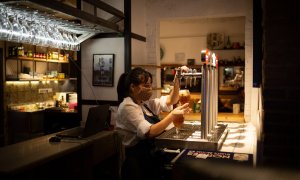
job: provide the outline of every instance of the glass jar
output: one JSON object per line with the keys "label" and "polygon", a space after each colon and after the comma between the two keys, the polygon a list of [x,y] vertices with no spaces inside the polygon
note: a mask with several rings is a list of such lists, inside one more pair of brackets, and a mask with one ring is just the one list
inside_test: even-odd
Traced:
{"label": "glass jar", "polygon": [[18,56],[24,56],[24,47],[23,46],[19,46],[18,49]]}

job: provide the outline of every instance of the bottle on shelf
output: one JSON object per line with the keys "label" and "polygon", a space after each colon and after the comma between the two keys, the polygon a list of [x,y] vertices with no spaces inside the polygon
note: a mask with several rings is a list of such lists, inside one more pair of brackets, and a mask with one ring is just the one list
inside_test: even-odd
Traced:
{"label": "bottle on shelf", "polygon": [[226,47],[228,49],[230,49],[232,46],[229,35],[227,38]]}

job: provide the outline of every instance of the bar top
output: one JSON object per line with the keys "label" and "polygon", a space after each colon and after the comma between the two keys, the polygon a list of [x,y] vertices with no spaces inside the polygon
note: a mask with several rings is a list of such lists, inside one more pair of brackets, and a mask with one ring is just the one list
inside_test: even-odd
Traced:
{"label": "bar top", "polygon": [[[243,114],[242,112],[237,114],[229,113],[218,113],[217,121],[218,120],[220,122],[227,122],[244,123],[245,121],[244,116],[244,112]],[[200,121],[201,119],[201,113],[188,113],[190,114],[185,114],[185,120],[188,121]],[[163,112],[160,114],[160,118],[164,118],[168,113],[167,112]]]}
{"label": "bar top", "polygon": [[[98,133],[90,138],[84,139],[62,139],[61,142],[49,142],[49,138],[56,134],[51,134],[33,139],[10,145],[0,148],[0,173],[14,173],[25,170],[33,168],[39,166],[39,165],[63,156],[67,154],[88,146],[92,144],[92,142],[104,136],[110,136],[114,134],[114,131],[103,131]],[[78,127],[70,129],[65,131],[74,130],[78,128]]]}

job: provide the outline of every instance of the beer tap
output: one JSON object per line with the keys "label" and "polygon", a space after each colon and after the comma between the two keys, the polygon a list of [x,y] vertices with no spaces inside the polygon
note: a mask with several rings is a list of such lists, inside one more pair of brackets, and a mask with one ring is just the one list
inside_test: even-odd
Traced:
{"label": "beer tap", "polygon": [[[189,86],[192,87],[192,83],[193,77],[190,77],[189,80]],[[190,68],[188,73],[192,73],[194,71],[191,69]]]}
{"label": "beer tap", "polygon": [[186,76],[184,76],[185,84],[185,89],[187,89],[187,83],[188,77]]}
{"label": "beer tap", "polygon": [[[196,87],[197,83],[197,76],[192,77],[194,78],[194,87]],[[194,74],[197,73],[197,70],[195,69],[194,68],[192,73]]]}
{"label": "beer tap", "polygon": [[180,67],[176,68],[175,67],[176,75],[175,73],[175,78],[178,78],[179,82],[179,88],[181,84],[181,80],[183,76],[182,75],[182,71]]}

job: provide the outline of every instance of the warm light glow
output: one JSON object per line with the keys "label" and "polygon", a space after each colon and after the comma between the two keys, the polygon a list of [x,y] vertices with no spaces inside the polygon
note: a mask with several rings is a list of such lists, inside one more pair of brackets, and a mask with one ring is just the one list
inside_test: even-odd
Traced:
{"label": "warm light glow", "polygon": [[39,81],[30,81],[31,84],[39,84]]}
{"label": "warm light glow", "polygon": [[28,85],[29,83],[29,81],[7,81],[6,84],[9,85],[13,84],[14,85]]}
{"label": "warm light glow", "polygon": [[214,53],[212,53],[212,65],[215,66],[216,66],[216,54]]}

